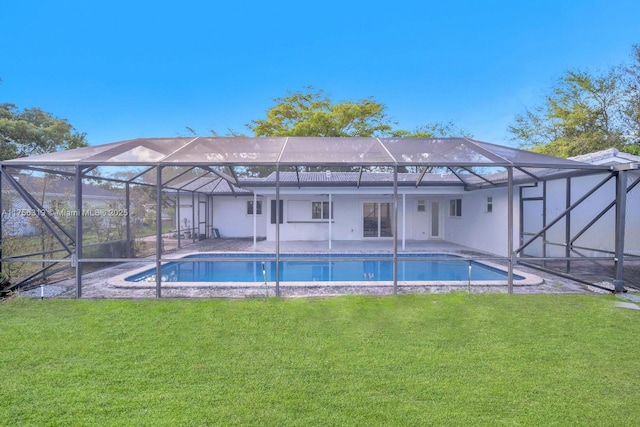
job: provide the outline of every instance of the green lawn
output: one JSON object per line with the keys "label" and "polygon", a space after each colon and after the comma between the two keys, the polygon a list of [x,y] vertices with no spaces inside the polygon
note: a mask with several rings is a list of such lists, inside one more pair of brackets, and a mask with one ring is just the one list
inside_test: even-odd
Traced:
{"label": "green lawn", "polygon": [[640,425],[640,311],[614,308],[614,296],[467,294],[465,293],[384,297],[342,297],[326,299],[181,300],[31,300],[19,298],[0,303],[0,425],[133,425],[137,426],[216,425],[462,425],[588,425],[619,426]]}

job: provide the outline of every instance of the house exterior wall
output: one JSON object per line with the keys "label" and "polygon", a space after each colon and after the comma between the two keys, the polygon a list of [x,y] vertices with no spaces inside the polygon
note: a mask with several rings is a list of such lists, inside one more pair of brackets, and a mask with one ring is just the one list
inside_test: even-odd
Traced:
{"label": "house exterior wall", "polygon": [[[328,219],[312,219],[312,202],[329,202],[328,196],[312,194],[283,194],[283,221],[280,225],[280,237],[281,241],[308,240],[329,241],[329,224]],[[331,234],[332,240],[361,240],[359,199],[343,195],[332,195],[333,215],[331,226]],[[276,240],[276,225],[271,223],[271,204],[276,198],[270,195],[267,200],[267,215],[266,219],[267,231],[267,240]]]}
{"label": "house exterior wall", "polygon": [[[412,191],[398,195],[398,230],[394,230],[394,234],[400,241],[403,237],[407,239],[425,240],[431,238],[444,239],[445,215],[449,197],[437,190],[428,194],[423,191]],[[311,202],[329,202],[328,194],[311,194],[301,191],[280,194],[283,201],[283,221],[280,227],[280,241],[297,240],[308,240],[329,241],[329,223],[325,220],[314,220],[311,216]],[[370,190],[347,194],[332,194],[332,201],[334,212],[333,221],[331,225],[331,240],[352,240],[391,239],[390,237],[364,237],[363,204],[368,203],[390,203],[393,207],[393,198],[390,194],[383,195],[378,191]],[[275,224],[271,224],[271,201],[276,199],[272,194],[265,198],[268,211],[266,216],[267,240],[275,240],[276,230]],[[439,203],[439,233],[436,237],[431,236],[431,205],[434,201]],[[418,211],[418,200],[424,201],[424,211]]]}
{"label": "house exterior wall", "polygon": [[[462,201],[462,213],[460,217],[451,217],[448,201],[445,207],[445,240],[501,256],[508,256],[508,205],[507,188],[502,187],[493,189],[478,190],[465,193],[460,197]],[[513,203],[514,214],[513,235],[514,249],[518,247],[519,224],[518,219],[519,215],[518,188],[514,187]],[[487,197],[492,197],[492,206],[490,213],[487,208]]]}
{"label": "house exterior wall", "polygon": [[[208,222],[212,228],[217,228],[221,237],[238,238],[252,237],[254,232],[254,222],[253,215],[247,213],[247,202],[253,201],[253,196],[219,196],[211,197],[211,211],[207,212],[204,203],[200,203],[197,195],[192,199],[191,194],[185,193],[180,195],[179,209],[176,209],[176,225],[180,219],[179,230],[185,231],[193,229],[195,224],[199,229],[199,234],[208,234],[212,230],[205,230],[205,225],[198,222]],[[256,222],[256,236],[261,237],[266,237],[266,217],[268,212],[264,197],[258,197],[258,201],[262,203],[262,213],[257,215]],[[194,215],[192,206],[195,201],[197,207]],[[201,195],[200,201],[204,201],[205,197]],[[207,214],[209,215],[209,219],[205,220]]]}
{"label": "house exterior wall", "polygon": [[[254,232],[254,216],[247,213],[247,202],[253,202],[253,196],[239,196],[237,197],[225,196],[213,197],[212,208],[212,226],[219,230],[221,237],[252,237]],[[259,197],[257,200],[262,203],[262,213],[256,215],[256,236],[261,237],[266,237],[266,218],[269,214],[264,198]]]}
{"label": "house exterior wall", "polygon": [[[393,231],[397,239],[417,240],[442,239],[500,256],[508,256],[508,211],[507,188],[497,187],[465,192],[451,189],[400,189],[398,197],[398,230]],[[312,202],[329,202],[328,188],[307,188],[301,189],[283,188],[280,197],[283,202],[283,221],[280,227],[280,241],[307,240],[325,242],[329,240],[366,240],[378,237],[363,237],[363,204],[370,202],[394,203],[388,189],[348,189],[332,188],[333,217],[330,230],[328,219],[312,219]],[[222,237],[252,237],[254,232],[254,216],[247,213],[247,202],[253,201],[253,196],[212,196],[211,226],[219,229]],[[603,208],[615,198],[615,180],[612,179],[571,214],[571,230],[573,236],[581,229]],[[612,251],[614,247],[615,208],[611,210],[577,241],[577,245]],[[640,185],[630,193],[627,204],[626,250],[640,254],[640,217],[634,213],[640,212]],[[271,222],[271,202],[276,199],[272,189],[261,189],[262,213],[256,217],[256,235],[271,241],[276,240],[276,227]],[[565,209],[566,179],[547,182],[547,224]],[[541,200],[524,203],[523,230],[530,233],[539,232],[543,225]],[[572,202],[576,201],[603,179],[604,175],[572,178]],[[514,250],[520,246],[520,187],[516,186],[513,192],[513,238]],[[547,232],[547,241],[563,244],[565,232],[563,219]],[[191,225],[191,195],[181,195],[180,214]],[[435,202],[439,203],[440,227],[439,234],[433,237],[431,205]],[[523,197],[541,197],[543,182],[535,186],[524,186],[522,190]],[[542,256],[541,238],[524,250],[527,255]],[[461,216],[450,216],[450,201],[461,199]],[[564,247],[547,245],[547,256],[564,256]],[[638,176],[638,172],[629,172],[629,183]],[[425,208],[418,210],[418,201],[423,201]],[[486,207],[491,196],[491,212]],[[592,256],[600,254],[587,251],[585,255]],[[524,236],[525,243],[531,236]]]}

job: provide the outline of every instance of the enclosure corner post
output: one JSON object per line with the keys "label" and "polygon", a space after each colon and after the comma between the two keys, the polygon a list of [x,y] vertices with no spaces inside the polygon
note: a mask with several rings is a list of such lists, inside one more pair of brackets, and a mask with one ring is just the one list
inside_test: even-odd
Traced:
{"label": "enclosure corner post", "polygon": [[627,188],[627,171],[621,170],[616,173],[616,208],[615,231],[615,273],[613,282],[614,286],[614,291],[617,293],[624,292],[624,257],[625,235],[626,208]]}
{"label": "enclosure corner post", "polygon": [[82,298],[82,267],[83,231],[82,211],[83,207],[82,200],[82,168],[78,165],[76,165],[75,184],[76,219],[75,223],[76,227],[75,240],[75,252],[72,256],[72,264],[75,264],[76,298]]}
{"label": "enclosure corner post", "polygon": [[513,187],[513,167],[507,167],[508,179],[508,196],[507,194],[508,202],[508,226],[507,224],[508,232],[508,238],[507,242],[508,248],[507,250],[509,259],[508,262],[508,293],[513,294],[513,267],[515,255],[513,245],[513,230],[514,222],[513,218],[514,214],[513,209],[513,198],[514,194]]}

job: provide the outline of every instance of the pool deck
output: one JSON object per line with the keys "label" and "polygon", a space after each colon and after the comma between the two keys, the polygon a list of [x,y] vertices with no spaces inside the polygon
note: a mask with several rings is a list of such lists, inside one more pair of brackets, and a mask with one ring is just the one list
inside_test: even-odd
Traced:
{"label": "pool deck", "polygon": [[[136,262],[122,263],[83,275],[82,298],[156,298],[156,291],[153,283],[142,286],[119,280],[138,271],[151,268],[155,265],[155,256]],[[268,291],[270,296],[275,295],[275,283],[269,283],[266,289],[263,283],[246,286],[199,284],[181,284],[177,286],[163,283],[161,296],[171,298],[204,298],[221,297],[225,298],[264,297]],[[309,296],[325,296],[347,294],[389,295],[394,293],[392,283],[380,282],[363,283],[305,282],[288,284],[281,281],[280,286],[281,295],[286,297]],[[330,250],[328,242],[304,241],[280,242],[280,253],[393,253],[393,240],[376,240],[372,241],[333,241]],[[163,260],[180,258],[188,254],[207,252],[252,252],[275,253],[275,242],[258,241],[254,250],[253,239],[235,239],[223,238],[205,240],[189,244],[164,254]],[[513,272],[540,279],[533,282],[514,283],[513,293],[587,293],[596,290],[574,281],[543,273],[517,264]],[[436,282],[432,283],[398,282],[397,293],[431,293],[461,291],[506,293],[506,281],[499,284],[494,283],[472,284],[465,282]],[[490,258],[495,256],[446,241],[412,241],[405,241],[405,248],[398,242],[398,253],[448,253],[477,258]],[[46,286],[45,296],[73,297],[75,293],[74,279],[67,279]],[[489,259],[480,261],[507,270],[504,260]],[[39,288],[31,291],[32,296],[39,296]]]}

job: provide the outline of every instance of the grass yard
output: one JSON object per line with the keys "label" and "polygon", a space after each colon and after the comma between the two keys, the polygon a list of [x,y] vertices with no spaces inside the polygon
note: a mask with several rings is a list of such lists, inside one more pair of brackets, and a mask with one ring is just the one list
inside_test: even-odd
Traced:
{"label": "grass yard", "polygon": [[615,308],[613,296],[567,295],[454,294],[379,297],[348,296],[326,299],[180,300],[31,300],[19,298],[0,303],[0,425],[156,426],[199,425],[462,425],[595,425],[618,426],[640,425],[640,311]]}

